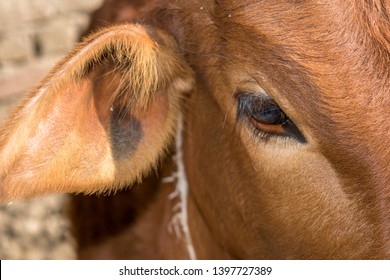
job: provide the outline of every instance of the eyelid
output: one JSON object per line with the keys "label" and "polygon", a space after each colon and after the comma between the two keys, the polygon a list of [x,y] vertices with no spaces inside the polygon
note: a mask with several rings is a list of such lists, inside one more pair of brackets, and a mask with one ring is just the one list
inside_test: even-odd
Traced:
{"label": "eyelid", "polygon": [[259,85],[259,84],[256,80],[252,79],[241,82],[237,87],[236,91],[236,97],[241,94],[244,93],[248,93],[248,94],[256,96],[263,95],[266,97],[271,98],[267,93],[267,91]]}

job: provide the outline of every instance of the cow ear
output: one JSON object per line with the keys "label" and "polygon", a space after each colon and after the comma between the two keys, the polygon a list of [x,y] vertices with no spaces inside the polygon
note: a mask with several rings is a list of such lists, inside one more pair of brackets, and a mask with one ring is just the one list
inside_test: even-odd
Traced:
{"label": "cow ear", "polygon": [[133,183],[155,167],[173,137],[183,93],[190,90],[193,80],[191,71],[178,51],[174,39],[162,31],[139,25],[122,25],[105,29],[91,36],[58,65],[41,83],[39,87],[23,101],[5,121],[0,128],[0,200],[5,201],[33,196],[49,192],[70,192],[97,193],[108,192]]}

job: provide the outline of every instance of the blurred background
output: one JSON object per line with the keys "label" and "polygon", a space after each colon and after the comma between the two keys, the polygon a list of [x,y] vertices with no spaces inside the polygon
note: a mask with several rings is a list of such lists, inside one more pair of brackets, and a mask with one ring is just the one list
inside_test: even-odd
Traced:
{"label": "blurred background", "polygon": [[[0,0],[0,122],[5,117],[10,107],[21,99],[25,93],[32,89],[59,59],[67,54],[78,41],[89,23],[89,14],[101,5],[104,0]],[[0,259],[71,259],[76,258],[74,246],[70,231],[70,226],[66,217],[66,195],[53,195],[45,198],[32,199],[26,202],[6,205],[0,205]]]}

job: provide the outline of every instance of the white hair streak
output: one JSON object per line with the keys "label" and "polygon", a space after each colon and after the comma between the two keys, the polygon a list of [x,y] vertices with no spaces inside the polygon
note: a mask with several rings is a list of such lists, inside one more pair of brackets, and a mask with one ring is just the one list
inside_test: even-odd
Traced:
{"label": "white hair streak", "polygon": [[173,207],[174,214],[169,224],[169,232],[174,232],[178,239],[183,238],[185,243],[188,254],[190,259],[194,260],[197,258],[196,255],[188,225],[188,190],[189,188],[185,170],[185,167],[183,157],[183,117],[179,115],[178,122],[176,141],[176,153],[173,157],[174,162],[176,163],[177,171],[170,176],[162,179],[162,183],[170,183],[176,181],[176,187],[174,191],[169,195],[169,199],[179,198],[179,202]]}

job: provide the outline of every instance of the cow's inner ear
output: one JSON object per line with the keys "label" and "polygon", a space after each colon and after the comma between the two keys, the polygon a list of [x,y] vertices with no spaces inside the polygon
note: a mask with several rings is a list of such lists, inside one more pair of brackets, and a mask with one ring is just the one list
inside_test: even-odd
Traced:
{"label": "cow's inner ear", "polygon": [[[93,84],[92,96],[95,109],[99,121],[109,136],[112,156],[117,161],[124,160],[130,157],[136,150],[142,140],[144,133],[140,117],[135,116],[136,112],[141,108],[132,107],[130,96],[135,96],[131,92],[131,83],[121,69],[118,69],[112,61],[106,61],[106,66],[101,68],[97,73],[91,73]],[[143,109],[147,115],[147,107]],[[106,93],[111,91],[111,95]]]}
{"label": "cow's inner ear", "polygon": [[173,138],[183,92],[190,90],[193,82],[192,72],[177,50],[175,41],[171,36],[159,30],[154,30],[152,39],[150,35],[150,26],[146,29],[139,25],[123,25],[105,29],[89,38],[64,60],[58,64],[54,70],[40,85],[8,118],[0,129],[0,200],[19,198],[55,191],[94,193],[111,191],[133,183],[154,168]]}

